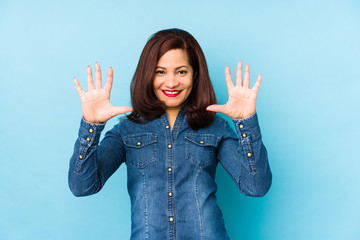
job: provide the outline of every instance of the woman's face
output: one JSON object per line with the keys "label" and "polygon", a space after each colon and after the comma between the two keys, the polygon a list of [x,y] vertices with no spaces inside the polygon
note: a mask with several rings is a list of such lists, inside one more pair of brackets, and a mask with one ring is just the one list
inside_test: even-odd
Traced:
{"label": "woman's face", "polygon": [[159,60],[156,67],[154,80],[153,83],[153,89],[158,99],[164,103],[166,107],[166,111],[171,110],[179,110],[191,92],[193,85],[193,69],[189,64],[187,54],[181,49],[173,49],[165,53]]}

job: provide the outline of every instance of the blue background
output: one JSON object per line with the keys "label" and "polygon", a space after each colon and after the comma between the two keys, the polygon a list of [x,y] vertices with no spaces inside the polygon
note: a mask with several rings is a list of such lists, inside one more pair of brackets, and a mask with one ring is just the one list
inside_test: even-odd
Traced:
{"label": "blue background", "polygon": [[[360,239],[360,186],[359,130],[360,117],[359,108],[360,2],[355,0],[329,1],[189,1],[62,1],[34,1],[0,1],[0,132],[0,240],[33,239],[130,239],[130,203],[126,187],[126,169],[123,165],[109,180],[99,194],[79,199],[72,195],[67,184],[68,165],[81,117],[81,104],[73,83],[75,75],[86,89],[86,66],[99,62],[104,74],[111,65],[115,71],[111,102],[117,106],[130,104],[129,85],[142,49],[151,34],[164,28],[177,27],[189,31],[198,40],[206,55],[212,80],[220,103],[226,103],[227,93],[223,70],[228,63],[234,75],[238,59],[250,64],[252,85],[259,73],[263,73],[263,82],[259,93],[257,107],[264,142],[267,148],[274,177],[271,190],[263,199],[242,196],[220,164],[216,178],[219,188],[217,196],[225,218],[225,223],[231,239],[267,240],[300,239]],[[115,117],[106,125],[106,131],[116,123]]]}

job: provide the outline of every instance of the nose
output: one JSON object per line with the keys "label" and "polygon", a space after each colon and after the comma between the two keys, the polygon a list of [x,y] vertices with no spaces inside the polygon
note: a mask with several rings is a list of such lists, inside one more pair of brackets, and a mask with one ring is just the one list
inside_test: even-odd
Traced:
{"label": "nose", "polygon": [[177,78],[174,74],[168,74],[166,79],[165,82],[165,86],[170,89],[176,88],[179,84],[179,82]]}

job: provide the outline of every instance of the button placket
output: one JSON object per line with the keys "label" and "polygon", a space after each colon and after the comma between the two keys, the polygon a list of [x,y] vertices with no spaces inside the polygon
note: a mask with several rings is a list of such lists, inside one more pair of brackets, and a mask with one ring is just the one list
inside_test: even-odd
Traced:
{"label": "button placket", "polygon": [[166,142],[165,143],[167,151],[166,171],[167,175],[167,182],[166,186],[167,190],[167,203],[167,212],[169,228],[169,236],[174,236],[175,222],[175,209],[174,205],[175,203],[173,187],[174,189],[174,155],[173,134],[174,130],[175,130],[179,129],[177,127],[173,127],[173,129],[171,129],[169,124],[166,124],[165,127]]}

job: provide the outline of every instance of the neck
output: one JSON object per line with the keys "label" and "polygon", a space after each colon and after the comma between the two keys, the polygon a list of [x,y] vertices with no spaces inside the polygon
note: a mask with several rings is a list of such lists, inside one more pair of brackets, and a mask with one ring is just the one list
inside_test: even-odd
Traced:
{"label": "neck", "polygon": [[166,108],[166,111],[169,122],[171,129],[172,129],[175,122],[177,116],[180,111],[180,108],[172,109],[168,108],[167,110]]}

